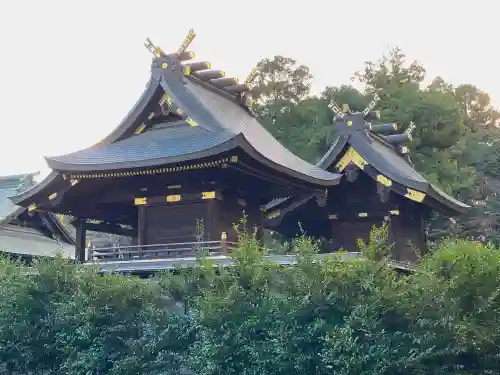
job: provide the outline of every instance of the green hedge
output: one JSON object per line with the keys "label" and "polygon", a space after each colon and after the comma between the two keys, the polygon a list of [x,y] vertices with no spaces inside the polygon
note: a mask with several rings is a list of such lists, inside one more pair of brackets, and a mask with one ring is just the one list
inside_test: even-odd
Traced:
{"label": "green hedge", "polygon": [[[236,267],[219,269],[201,258],[199,267],[166,272],[153,279],[145,280],[117,275],[100,275],[94,270],[72,265],[60,258],[35,264],[36,273],[27,274],[21,265],[4,260],[0,265],[0,358],[3,374],[121,374],[173,374],[190,371],[199,375],[244,374],[353,374],[500,374],[500,299],[499,295],[500,252],[477,243],[455,240],[442,243],[433,255],[423,259],[422,271],[409,276],[398,275],[381,261],[332,259],[320,264],[313,262],[314,245],[305,237],[296,241],[299,264],[295,267],[283,267],[262,261],[259,245],[253,238],[243,236],[240,247],[235,253]],[[176,302],[187,308],[175,308]]]}

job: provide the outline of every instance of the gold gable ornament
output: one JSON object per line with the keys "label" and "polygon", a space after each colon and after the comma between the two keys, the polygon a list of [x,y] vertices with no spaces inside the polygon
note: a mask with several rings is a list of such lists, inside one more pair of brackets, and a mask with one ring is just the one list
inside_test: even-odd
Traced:
{"label": "gold gable ornament", "polygon": [[336,165],[337,171],[341,172],[351,163],[352,163],[358,167],[359,169],[363,170],[365,165],[368,165],[368,162],[355,150],[351,147],[350,147],[344,155],[339,161]]}
{"label": "gold gable ornament", "polygon": [[392,181],[383,175],[377,175],[377,182],[378,182],[383,185],[387,187],[393,186],[392,185]]}
{"label": "gold gable ornament", "polygon": [[426,195],[425,193],[408,188],[407,187],[407,192],[405,195],[405,197],[413,201],[420,203],[423,201]]}

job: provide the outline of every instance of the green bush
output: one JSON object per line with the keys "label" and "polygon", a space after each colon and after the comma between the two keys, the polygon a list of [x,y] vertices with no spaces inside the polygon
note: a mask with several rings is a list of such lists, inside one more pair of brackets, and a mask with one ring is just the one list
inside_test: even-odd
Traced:
{"label": "green bush", "polygon": [[[0,364],[4,374],[138,374],[155,375],[186,373],[187,369],[199,375],[224,374],[357,374],[499,374],[499,316],[500,254],[498,250],[477,243],[454,240],[441,243],[436,252],[423,258],[421,271],[408,276],[399,275],[378,256],[345,261],[340,254],[321,263],[315,262],[316,244],[303,236],[294,241],[298,263],[294,268],[267,263],[254,236],[241,232],[241,246],[234,253],[235,267],[217,268],[207,259],[201,259],[197,267],[166,272],[147,280],[118,275],[99,275],[96,270],[73,265],[60,258],[38,262],[29,273],[22,265],[5,260],[0,263]],[[368,244],[366,250],[373,255],[374,247]],[[175,308],[175,303],[185,305],[182,309]]]}
{"label": "green bush", "polygon": [[0,268],[0,359],[3,372],[9,374],[157,374],[174,373],[179,364],[178,353],[184,351],[190,339],[190,329],[185,316],[169,314],[157,283],[116,275],[98,275],[96,270],[72,265],[61,257],[54,260],[44,260],[35,264],[34,269],[29,272],[23,266],[3,261]]}

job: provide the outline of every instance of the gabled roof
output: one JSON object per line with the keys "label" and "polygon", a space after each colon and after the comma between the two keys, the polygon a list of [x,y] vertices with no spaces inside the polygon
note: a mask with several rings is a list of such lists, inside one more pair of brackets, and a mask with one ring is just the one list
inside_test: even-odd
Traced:
{"label": "gabled roof", "polygon": [[[274,169],[302,181],[321,186],[337,185],[342,175],[329,172],[305,161],[295,155],[283,146],[260,124],[251,111],[244,103],[244,89],[229,78],[205,78],[217,76],[217,72],[206,68],[211,66],[207,63],[183,63],[186,52],[169,54],[156,52],[151,71],[151,77],[145,91],[139,101],[117,128],[100,143],[86,149],[65,155],[46,158],[48,164],[54,171],[69,172],[88,172],[108,170],[118,171],[126,169],[156,166],[207,157],[234,149],[242,149],[253,158]],[[170,126],[166,119],[167,113],[176,117],[175,125]],[[161,124],[162,119],[166,120],[163,129],[154,129]],[[206,69],[197,70],[201,66]],[[154,127],[149,124],[155,123]]]}
{"label": "gabled roof", "polygon": [[[342,112],[333,102],[331,106],[336,115],[335,122],[335,129],[337,136],[329,149],[316,165],[322,169],[339,172],[343,172],[350,164],[360,168],[374,179],[388,186],[397,193],[420,203],[426,204],[440,212],[451,216],[466,212],[470,207],[448,195],[434,185],[415,169],[407,155],[408,150],[404,143],[411,140],[412,125],[404,134],[382,135],[395,131],[398,127],[394,124],[385,124],[373,125],[367,121],[370,117],[375,119],[374,102],[363,112],[353,113],[346,109],[346,113]],[[267,206],[268,210],[274,208],[275,204],[271,201]]]}
{"label": "gabled roof", "polygon": [[26,174],[0,177],[0,251],[5,252],[22,255],[43,256],[48,256],[53,255],[55,251],[60,250],[65,254],[74,242],[74,239],[54,215],[50,213],[37,213],[48,228],[56,237],[61,239],[62,243],[46,236],[35,229],[13,225],[12,222],[26,212],[27,209],[13,204],[9,197],[15,195],[19,195],[36,185],[34,178],[38,173]]}
{"label": "gabled roof", "polygon": [[[337,119],[335,123],[338,137],[318,165],[325,169],[330,170],[342,171],[346,163],[357,164],[356,158],[360,156],[363,164],[366,163],[363,169],[376,180],[386,179],[392,183],[393,190],[402,195],[413,195],[415,201],[430,205],[438,211],[451,215],[463,213],[471,207],[448,195],[434,185],[415,169],[407,155],[407,147],[402,144],[411,139],[411,133],[413,125],[403,134],[388,135],[384,136],[374,131],[374,129],[391,129],[396,130],[396,124],[385,124],[373,126],[366,121],[367,114],[362,113],[349,113]],[[344,157],[348,152],[353,154],[349,157]]]}

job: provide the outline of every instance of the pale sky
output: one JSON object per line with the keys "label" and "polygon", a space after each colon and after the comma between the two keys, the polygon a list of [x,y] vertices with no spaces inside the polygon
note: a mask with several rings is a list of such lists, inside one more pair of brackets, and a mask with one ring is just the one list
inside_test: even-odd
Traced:
{"label": "pale sky", "polygon": [[400,46],[410,58],[419,60],[427,69],[430,77],[440,75],[451,83],[471,83],[488,92],[500,108],[500,77],[498,71],[499,7],[494,0],[456,1],[447,0],[393,1],[350,0],[343,2],[319,0],[190,1],[70,0],[17,0],[2,2],[0,10],[0,93],[1,97],[0,176],[41,170],[43,176],[49,173],[42,156],[57,155],[88,147],[107,135],[122,119],[139,98],[149,77],[151,56],[143,45],[147,36],[167,52],[177,50],[191,26],[195,29],[197,36],[190,49],[196,52],[198,59],[210,61],[215,69],[223,70],[229,75],[244,79],[259,59],[279,54],[291,57],[310,67],[314,77],[314,89],[319,92],[324,86],[349,83],[353,73],[362,68],[364,61],[377,59],[392,46]]}

